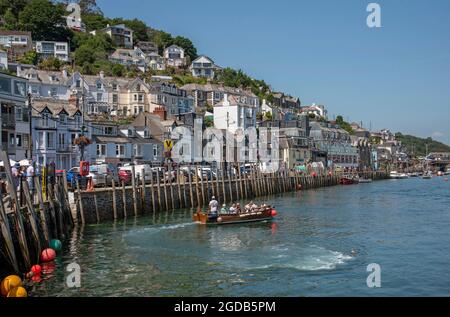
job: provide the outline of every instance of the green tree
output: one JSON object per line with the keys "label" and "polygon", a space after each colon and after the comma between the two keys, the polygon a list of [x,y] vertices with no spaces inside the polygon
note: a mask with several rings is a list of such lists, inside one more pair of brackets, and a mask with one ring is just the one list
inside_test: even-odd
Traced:
{"label": "green tree", "polygon": [[3,16],[5,24],[4,23],[4,28],[8,30],[14,30],[18,28],[18,23],[17,19],[12,12],[11,8],[10,10],[9,8],[4,14]]}
{"label": "green tree", "polygon": [[53,57],[49,57],[49,58],[42,60],[39,64],[39,68],[43,70],[52,71],[59,71],[61,67],[61,61],[57,58]]}
{"label": "green tree", "polygon": [[81,13],[82,15],[86,14],[90,14],[103,15],[103,13],[99,7],[96,2],[96,0],[78,0],[77,2],[79,5],[81,9]]}
{"label": "green tree", "polygon": [[185,54],[190,57],[191,61],[195,59],[197,56],[197,50],[191,40],[187,38],[180,36],[178,36],[174,38],[171,44],[174,44],[181,47],[185,50]]}
{"label": "green tree", "polygon": [[171,45],[173,40],[172,35],[166,32],[158,30],[150,30],[150,40],[152,41],[158,46],[159,54],[162,55],[165,48]]}
{"label": "green tree", "polygon": [[19,26],[21,30],[32,32],[33,40],[56,40],[67,41],[73,36],[72,32],[64,27],[65,21],[63,17],[66,13],[61,7],[54,4],[48,0],[31,0],[19,14]]}
{"label": "green tree", "polygon": [[30,1],[31,0],[0,0],[0,15],[4,15],[9,9],[11,12],[17,21],[19,17],[19,14]]}
{"label": "green tree", "polygon": [[95,50],[88,45],[82,45],[76,50],[74,55],[75,59],[75,63],[78,65],[83,65],[83,68],[85,64],[91,64],[95,62]]}
{"label": "green tree", "polygon": [[214,119],[211,117],[205,117],[204,119],[204,123],[207,128],[215,127],[214,126]]}
{"label": "green tree", "polygon": [[82,14],[82,20],[86,27],[87,31],[101,30],[102,29],[106,27],[108,23],[108,19],[106,19],[103,15],[92,13],[85,13],[87,14]]}
{"label": "green tree", "polygon": [[114,64],[111,69],[112,73],[112,75],[117,77],[121,77],[125,75],[126,70],[124,66],[120,64]]}
{"label": "green tree", "polygon": [[39,60],[38,57],[38,53],[37,55],[36,51],[32,50],[32,51],[27,52],[23,57],[19,59],[19,62],[25,64],[33,65],[37,65]]}

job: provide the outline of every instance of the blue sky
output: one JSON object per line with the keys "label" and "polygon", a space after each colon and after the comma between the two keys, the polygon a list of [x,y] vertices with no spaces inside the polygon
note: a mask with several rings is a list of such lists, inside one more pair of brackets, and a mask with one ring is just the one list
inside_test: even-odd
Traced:
{"label": "blue sky", "polygon": [[288,0],[267,1],[261,0],[190,0],[153,0],[149,1],[135,0],[120,1],[98,0],[98,4],[107,17],[139,18],[154,28],[190,38],[196,46],[199,54],[205,54],[213,58],[218,65],[242,69],[253,77],[266,80],[275,89],[300,97],[303,104],[319,103],[327,106],[330,117],[340,114],[351,121],[363,122],[364,126],[369,127],[371,121],[373,130],[385,128],[424,137],[431,136],[450,145],[450,0],[395,0],[377,1],[381,6],[382,28],[371,29],[366,26],[366,6],[373,1],[353,0],[338,1],[330,0],[312,0],[308,1]]}

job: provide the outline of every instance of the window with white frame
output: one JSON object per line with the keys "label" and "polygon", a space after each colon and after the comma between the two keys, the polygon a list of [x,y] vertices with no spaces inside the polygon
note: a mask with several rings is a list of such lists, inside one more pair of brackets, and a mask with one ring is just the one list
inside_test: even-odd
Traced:
{"label": "window with white frame", "polygon": [[121,157],[119,156],[124,156],[125,154],[125,146],[123,145],[116,145],[116,156]]}
{"label": "window with white frame", "polygon": [[106,144],[97,144],[97,156],[99,157],[106,156]]}
{"label": "window with white frame", "polygon": [[153,156],[156,157],[158,156],[158,145],[153,145]]}

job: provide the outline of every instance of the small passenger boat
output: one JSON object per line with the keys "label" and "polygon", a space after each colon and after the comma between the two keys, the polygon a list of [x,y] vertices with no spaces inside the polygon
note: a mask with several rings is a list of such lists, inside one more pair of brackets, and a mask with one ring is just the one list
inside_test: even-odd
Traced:
{"label": "small passenger boat", "polygon": [[359,179],[355,177],[349,176],[345,176],[340,179],[340,184],[343,185],[352,185],[357,184],[359,183]]}
{"label": "small passenger boat", "polygon": [[200,210],[193,214],[193,221],[197,222],[204,225],[217,225],[234,224],[243,223],[264,221],[271,220],[277,215],[277,211],[273,207],[269,206],[265,206],[263,207],[257,208],[251,212],[235,214],[220,214],[216,216],[209,214]]}
{"label": "small passenger boat", "polygon": [[368,178],[360,178],[359,181],[359,183],[372,183],[373,181],[372,179]]}

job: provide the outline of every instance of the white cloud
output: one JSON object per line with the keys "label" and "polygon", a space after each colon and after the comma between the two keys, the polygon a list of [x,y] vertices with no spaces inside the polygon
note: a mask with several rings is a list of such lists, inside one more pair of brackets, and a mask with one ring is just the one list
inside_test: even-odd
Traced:
{"label": "white cloud", "polygon": [[445,134],[441,132],[437,131],[435,132],[433,132],[432,137],[437,138],[445,136]]}

